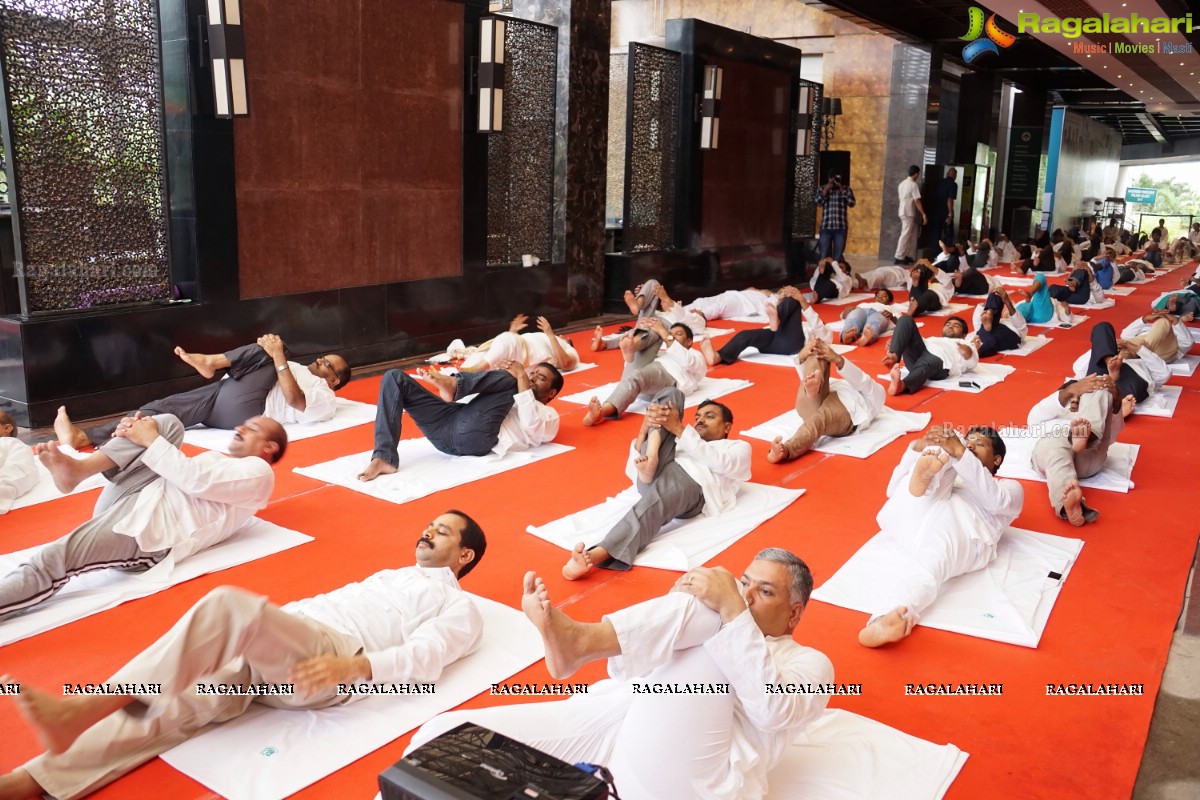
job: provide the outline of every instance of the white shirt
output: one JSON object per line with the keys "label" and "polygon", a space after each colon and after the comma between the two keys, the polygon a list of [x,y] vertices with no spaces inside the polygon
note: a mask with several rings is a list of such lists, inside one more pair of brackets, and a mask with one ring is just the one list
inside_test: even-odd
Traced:
{"label": "white shirt", "polygon": [[687,348],[672,339],[666,350],[658,356],[657,363],[661,364],[675,381],[676,387],[686,395],[693,391],[704,377],[707,371],[707,365],[701,353],[694,348]]}
{"label": "white shirt", "polygon": [[811,305],[801,311],[803,320],[802,325],[807,340],[810,339],[819,339],[828,343],[832,343],[833,334]]}
{"label": "white shirt", "polygon": [[[1018,311],[1008,316],[1004,316],[1002,311],[1000,323],[1008,328],[1018,335],[1021,342],[1023,343],[1028,333],[1028,323]],[[975,306],[972,319],[972,330],[979,331],[982,325],[982,315],[985,308],[985,304],[981,303]]]}
{"label": "white shirt", "polygon": [[283,392],[278,383],[272,388],[265,399],[263,415],[283,424],[318,422],[332,419],[336,410],[336,396],[325,379],[310,372],[307,366],[288,361],[288,366],[307,403],[304,411],[298,411],[287,403]]}
{"label": "white shirt", "polygon": [[[703,440],[692,426],[685,426],[676,443],[676,463],[701,487],[705,502],[703,512],[705,516],[714,516],[733,508],[741,485],[751,478],[751,447],[747,441],[725,439],[710,441]],[[640,454],[632,444],[626,467],[626,475],[636,483],[637,477],[634,461]]]}
{"label": "white shirt", "polygon": [[[844,359],[843,366],[837,369],[843,378],[832,378],[829,382],[829,390],[836,394],[849,414],[857,432],[866,430],[886,403],[886,393],[882,385],[868,375],[849,359]],[[797,371],[803,380],[803,366],[799,365]]]}
{"label": "white shirt", "polygon": [[160,476],[140,491],[132,511],[114,524],[113,531],[135,538],[143,551],[152,552],[169,548],[176,562],[194,553],[223,541],[233,534],[258,510],[266,506],[274,487],[274,473],[270,464],[258,457],[235,458],[211,451],[189,458],[160,435],[143,453],[141,462]]}
{"label": "white shirt", "polygon": [[911,276],[908,270],[903,267],[895,266],[883,266],[858,274],[860,278],[865,281],[867,289],[874,291],[881,288],[896,289],[909,289],[911,282]]}
{"label": "white shirt", "polygon": [[668,328],[676,324],[684,324],[692,333],[694,337],[703,333],[707,327],[706,320],[689,308],[676,303],[669,309],[658,312],[658,316]]}
{"label": "white shirt", "polygon": [[[949,377],[957,377],[977,366],[979,358],[978,353],[967,339],[960,339],[941,337],[929,337],[924,340],[927,350],[941,360],[945,369],[949,371]],[[970,357],[964,357],[958,346],[965,345],[971,353]]]}
{"label": "white shirt", "polygon": [[365,646],[364,655],[371,664],[372,682],[427,683],[437,680],[446,666],[475,650],[481,639],[483,620],[474,603],[460,587],[452,571],[446,567],[428,569],[418,566],[380,571],[360,582],[350,584],[328,593],[283,605],[284,612],[305,616],[356,638]]}
{"label": "white shirt", "polygon": [[[1169,361],[1178,361],[1189,353],[1194,341],[1190,328],[1183,322],[1181,317],[1172,326],[1172,332],[1175,336],[1177,344],[1176,356]],[[1138,317],[1120,332],[1119,339],[1129,339],[1141,336],[1147,333],[1151,330],[1153,323],[1147,323],[1142,318]]]}
{"label": "white shirt", "polygon": [[[1132,368],[1148,385],[1148,395],[1153,395],[1159,392],[1172,374],[1166,362],[1149,348],[1144,346],[1139,349],[1137,358],[1127,359],[1124,363]],[[1090,349],[1077,359],[1073,366],[1074,375],[1077,379],[1084,377],[1088,374],[1088,367],[1091,360],[1091,353]]]}
{"label": "white shirt", "polygon": [[917,182],[910,177],[903,180],[898,186],[899,214],[900,217],[913,217],[917,216],[917,211],[915,202],[921,199],[921,192]]}
{"label": "white shirt", "polygon": [[38,476],[31,447],[15,437],[0,437],[0,514],[8,513],[15,503],[16,499],[33,489],[38,484]]}
{"label": "white shirt", "polygon": [[514,394],[514,404],[502,422],[498,436],[498,441],[492,452],[502,456],[508,453],[533,448],[553,440],[557,434],[560,422],[558,412],[536,400],[531,389]]}
{"label": "white shirt", "polygon": [[1017,261],[1019,257],[1018,251],[1011,241],[998,241],[995,246],[994,251],[997,255],[999,261],[1007,263],[1012,263]]}
{"label": "white shirt", "polygon": [[730,290],[715,296],[698,298],[688,305],[688,309],[701,313],[709,320],[724,319],[747,316],[765,316],[767,301],[775,296],[756,289]]}

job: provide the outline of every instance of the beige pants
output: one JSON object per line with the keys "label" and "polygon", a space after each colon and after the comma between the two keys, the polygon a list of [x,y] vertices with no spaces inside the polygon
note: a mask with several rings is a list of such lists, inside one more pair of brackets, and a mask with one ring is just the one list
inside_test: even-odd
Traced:
{"label": "beige pants", "polygon": [[829,384],[830,365],[826,362],[812,357],[805,365],[803,373],[808,374],[814,371],[822,371],[822,385],[817,397],[810,398],[802,385],[798,390],[795,408],[803,423],[784,444],[788,459],[795,458],[809,451],[822,436],[841,437],[854,432],[854,425],[851,417],[837,394],[830,391]]}
{"label": "beige pants", "polygon": [[1170,322],[1164,318],[1158,318],[1152,325],[1148,332],[1140,336],[1129,338],[1129,342],[1139,347],[1144,346],[1148,348],[1165,361],[1169,362],[1174,361],[1178,353],[1178,341],[1173,332]]}
{"label": "beige pants", "polygon": [[335,687],[311,697],[276,695],[258,697],[196,694],[196,683],[234,684],[287,683],[290,666],[316,656],[350,657],[362,651],[362,645],[352,637],[305,617],[289,614],[259,596],[231,587],[221,587],[207,594],[162,637],[118,671],[108,683],[161,683],[161,695],[139,696],[132,705],[109,716],[87,730],[66,752],[58,755],[42,754],[23,767],[48,795],[63,800],[87,795],[185,740],[209,723],[226,721],[243,713],[252,701],[283,708],[321,708],[347,701],[349,696],[337,696]]}
{"label": "beige pants", "polygon": [[1114,415],[1112,394],[1107,391],[1094,391],[1080,397],[1079,411],[1072,418],[1086,418],[1091,424],[1093,439],[1082,453],[1077,453],[1072,449],[1069,431],[1066,427],[1041,437],[1035,445],[1031,464],[1047,478],[1050,503],[1057,513],[1062,510],[1066,485],[1073,480],[1093,476],[1103,469],[1110,447],[1124,426],[1124,420],[1118,409]]}

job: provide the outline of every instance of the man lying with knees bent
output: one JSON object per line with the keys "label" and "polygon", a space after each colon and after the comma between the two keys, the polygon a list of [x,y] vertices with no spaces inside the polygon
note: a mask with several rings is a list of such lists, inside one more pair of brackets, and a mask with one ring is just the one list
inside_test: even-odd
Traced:
{"label": "man lying with knees bent", "polygon": [[997,431],[986,427],[971,428],[965,439],[948,426],[931,428],[907,450],[888,483],[888,498],[877,517],[882,533],[892,539],[905,554],[904,561],[894,566],[900,577],[893,596],[881,604],[880,610],[859,633],[859,643],[872,648],[904,639],[919,620],[920,614],[934,602],[942,585],[953,577],[983,568],[995,558],[997,544],[1004,531],[1022,511],[1023,487],[1016,480],[994,478],[1007,450]]}
{"label": "man lying with knees bent", "polygon": [[[698,568],[682,576],[669,594],[607,615],[598,623],[578,623],[552,605],[541,579],[531,572],[525,576],[522,606],[545,640],[547,668],[556,678],[565,678],[590,661],[607,657],[610,678],[565,701],[450,712],[434,718],[414,735],[412,749],[465,722],[472,722],[531,745],[569,763],[587,762],[607,766],[624,800],[662,800],[666,798],[762,798],[768,791],[768,775],[797,735],[822,714],[828,694],[770,691],[774,687],[832,684],[834,673],[828,657],[816,650],[799,644],[792,638],[812,590],[813,578],[804,562],[784,549],[772,548],[759,552],[739,580],[723,568]],[[713,686],[714,692],[679,694],[660,691],[676,684]]]}
{"label": "man lying with knees bent", "polygon": [[[202,598],[166,634],[116,672],[107,685],[159,685],[161,692],[153,695],[113,694],[59,697],[23,684],[15,702],[47,751],[0,779],[0,800],[21,800],[48,795],[61,800],[85,796],[196,734],[211,723],[226,721],[245,713],[253,701],[277,708],[317,709],[342,704],[367,695],[338,687],[364,682],[422,683],[436,681],[445,667],[477,648],[482,632],[482,617],[458,583],[482,558],[487,544],[480,526],[460,511],[448,511],[431,522],[418,539],[414,566],[381,571],[363,581],[281,607],[245,590],[222,586]],[[283,691],[258,695],[244,690],[263,684],[278,684]],[[230,687],[222,692],[199,693],[197,683]]]}

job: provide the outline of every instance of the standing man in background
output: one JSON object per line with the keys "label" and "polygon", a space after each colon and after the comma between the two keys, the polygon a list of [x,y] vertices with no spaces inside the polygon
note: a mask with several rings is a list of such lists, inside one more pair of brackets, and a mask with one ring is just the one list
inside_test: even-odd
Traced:
{"label": "standing man in background", "polygon": [[931,228],[928,245],[932,247],[938,246],[939,242],[952,243],[956,241],[956,227],[954,217],[954,206],[958,194],[957,171],[955,167],[950,167],[944,177],[939,180],[935,186],[932,212],[935,216],[935,223]]}
{"label": "standing man in background", "polygon": [[921,168],[913,164],[908,171],[908,177],[898,185],[899,203],[899,215],[902,227],[895,255],[897,263],[907,265],[914,264],[914,255],[917,242],[917,229],[916,218],[919,213],[922,224],[928,224],[928,219],[922,204],[919,182]]}

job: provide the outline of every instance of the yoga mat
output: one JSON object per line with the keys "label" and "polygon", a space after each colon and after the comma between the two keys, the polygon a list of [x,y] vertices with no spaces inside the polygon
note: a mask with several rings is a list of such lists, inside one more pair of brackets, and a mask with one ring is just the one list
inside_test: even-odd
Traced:
{"label": "yoga mat", "polygon": [[[1081,487],[1127,493],[1133,488],[1132,473],[1141,445],[1116,442],[1110,446],[1108,457],[1102,470],[1094,476],[1079,479]],[[1037,437],[1029,435],[1027,428],[1001,428],[999,432],[1007,447],[1005,458],[997,473],[998,477],[1045,482],[1046,478],[1032,466],[1031,460]],[[1064,420],[1064,426],[1070,424]]]}
{"label": "yoga mat", "polygon": [[[813,449],[825,453],[846,455],[856,458],[865,459],[905,434],[923,430],[930,422],[931,414],[897,411],[885,406],[865,430],[841,437],[822,436]],[[741,432],[746,437],[771,442],[777,437],[789,438],[803,422],[797,411],[793,410]]]}
{"label": "yoga mat", "polygon": [[[358,402],[339,397],[336,402],[335,416],[327,421],[311,423],[290,424],[283,426],[288,435],[289,443],[374,422],[376,414],[376,405]],[[233,431],[202,426],[196,426],[185,431],[184,442],[205,449],[228,453],[228,445],[233,435]]]}
{"label": "yoga mat", "polygon": [[[30,491],[16,499],[10,512],[19,509],[104,487],[108,483],[102,475],[95,475],[88,478],[78,484],[73,491],[66,495],[62,494],[54,484],[53,479],[49,471],[35,455],[34,462],[38,477],[38,482]],[[60,444],[59,451],[75,459],[83,459],[87,455],[80,453],[70,446]]]}
{"label": "yoga mat", "polygon": [[[706,377],[702,379],[694,390],[685,396],[685,408],[693,407],[707,399],[715,399],[754,385],[750,382],[741,379]],[[603,402],[615,389],[618,382],[612,382],[595,388],[569,395],[562,396],[555,399],[567,402],[587,406],[593,396]],[[624,413],[644,414],[649,404],[648,400],[637,398]]]}

